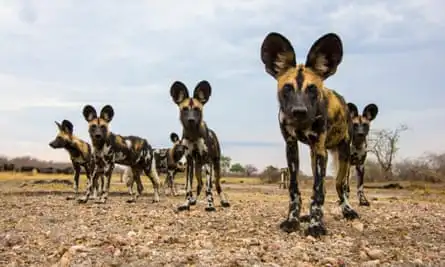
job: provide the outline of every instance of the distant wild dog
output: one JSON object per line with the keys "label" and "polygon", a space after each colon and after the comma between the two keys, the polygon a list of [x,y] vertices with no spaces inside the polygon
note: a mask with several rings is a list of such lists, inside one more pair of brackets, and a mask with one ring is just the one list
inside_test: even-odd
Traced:
{"label": "distant wild dog", "polygon": [[221,169],[220,165],[221,151],[220,145],[217,137],[214,131],[209,128],[203,119],[203,110],[204,106],[208,101],[211,95],[211,86],[208,81],[203,80],[196,85],[193,93],[193,97],[189,97],[189,93],[187,88],[181,81],[175,81],[172,85],[170,91],[170,95],[179,108],[179,115],[183,130],[181,142],[186,148],[187,167],[186,170],[186,202],[178,207],[178,211],[189,210],[191,205],[196,205],[196,198],[193,197],[192,189],[192,185],[194,170],[198,181],[196,197],[198,198],[203,187],[202,174],[202,168],[203,166],[207,177],[206,186],[206,198],[207,202],[206,211],[215,211],[214,202],[212,192],[213,177],[214,175],[216,189],[223,207],[229,207],[230,205],[225,195],[222,191],[220,180],[221,176]]}
{"label": "distant wild dog", "polygon": [[[73,132],[74,128],[72,123],[68,120],[64,120],[60,123],[55,121],[59,131],[55,139],[50,142],[49,146],[54,149],[59,149],[63,148],[69,153],[72,164],[74,171],[74,184],[75,198],[78,194],[79,184],[79,179],[82,166],[85,170],[88,181],[90,180],[90,175],[93,170],[94,166],[94,160],[92,154],[91,146],[86,142],[79,138],[74,135]],[[95,196],[99,190],[99,184],[96,184],[95,189]],[[100,186],[102,187],[99,193],[103,190],[103,176],[100,177],[102,181]],[[75,199],[71,197],[67,197],[67,200]]]}
{"label": "distant wild dog", "polygon": [[289,185],[289,168],[285,167],[287,168],[281,168],[280,171],[280,181],[279,188],[281,188],[286,189]]}
{"label": "distant wild dog", "polygon": [[289,40],[279,33],[271,32],[265,38],[261,47],[261,58],[267,73],[276,79],[278,101],[280,106],[278,116],[281,132],[286,144],[286,151],[288,167],[290,172],[290,198],[288,218],[281,223],[280,227],[283,231],[292,232],[299,229],[301,204],[301,196],[298,185],[297,176],[299,169],[298,141],[310,146],[311,154],[311,162],[314,178],[313,193],[309,216],[310,222],[306,234],[317,236],[323,235],[327,233],[323,218],[323,207],[325,199],[324,186],[328,154],[327,150],[333,152],[338,168],[336,180],[336,188],[341,205],[343,216],[348,219],[358,218],[358,213],[350,206],[347,195],[343,186],[349,167],[350,139],[349,127],[350,119],[347,105],[343,97],[333,90],[324,87],[324,80],[335,73],[342,59],[343,49],[340,37],[333,33],[326,34],[314,42],[307,55],[305,64],[296,64],[296,57],[293,47]]}
{"label": "distant wild dog", "polygon": [[166,185],[168,186],[172,195],[176,196],[177,194],[174,183],[174,178],[176,174],[184,172],[186,167],[187,161],[185,153],[187,148],[182,144],[179,137],[176,133],[172,132],[170,135],[170,139],[174,145],[169,148],[156,149],[155,154],[157,166],[158,173],[166,174],[166,178],[164,182],[164,190]]}
{"label": "distant wild dog", "polygon": [[[376,117],[378,113],[378,106],[372,103],[367,105],[363,110],[362,115],[359,114],[357,106],[352,103],[348,103],[349,112],[352,120],[352,131],[350,159],[350,166],[355,166],[357,178],[357,194],[360,206],[369,206],[370,204],[365,195],[364,190],[364,185],[365,163],[367,155],[367,139],[370,128],[370,124]],[[347,175],[347,192],[349,195],[350,189],[349,182],[350,172],[349,168]]]}
{"label": "distant wild dog", "polygon": [[156,162],[154,158],[154,152],[147,140],[136,136],[123,136],[112,133],[109,129],[109,124],[114,116],[114,111],[111,105],[106,105],[101,109],[99,118],[97,115],[96,109],[90,105],[86,105],[83,110],[83,115],[89,126],[89,134],[91,138],[93,147],[93,153],[95,160],[95,167],[91,178],[93,181],[89,185],[86,192],[85,197],[78,200],[81,203],[86,203],[92,191],[91,184],[95,184],[97,179],[97,171],[99,167],[104,168],[105,181],[104,192],[101,196],[100,203],[105,203],[108,197],[111,178],[115,164],[119,164],[131,167],[137,186],[137,194],[131,198],[128,202],[136,201],[142,192],[143,188],[140,176],[142,171],[149,177],[153,185],[154,193],[153,202],[159,202],[159,178],[156,169]]}
{"label": "distant wild dog", "polygon": [[[174,184],[174,179],[175,175],[179,172],[184,172],[186,167],[186,163],[185,146],[181,144],[179,137],[176,133],[171,133],[170,138],[173,144],[171,148],[154,149],[154,156],[156,160],[156,165],[158,174],[166,174],[166,178],[164,182],[164,191],[166,186],[168,186],[172,195],[176,196],[177,194]],[[131,193],[132,192],[133,182],[134,184],[133,176],[130,168],[128,167],[125,171],[123,177]]]}

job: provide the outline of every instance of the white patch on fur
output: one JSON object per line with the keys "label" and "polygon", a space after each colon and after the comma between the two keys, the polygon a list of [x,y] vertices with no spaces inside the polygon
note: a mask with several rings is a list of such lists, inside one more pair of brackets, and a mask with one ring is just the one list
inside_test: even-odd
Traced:
{"label": "white patch on fur", "polygon": [[283,123],[285,119],[285,115],[284,114],[280,109],[279,114],[279,122],[282,123]]}
{"label": "white patch on fur", "polygon": [[127,140],[129,139],[125,140],[126,146],[127,144],[127,148],[131,148],[132,144],[131,140]]}
{"label": "white patch on fur", "polygon": [[177,164],[181,167],[181,168],[186,166],[187,162],[187,157],[186,159],[185,152],[184,154],[180,159]]}
{"label": "white patch on fur", "polygon": [[124,153],[120,152],[116,152],[118,153],[115,153],[115,158],[114,156],[115,161],[120,161],[125,160],[126,156],[125,157]]}
{"label": "white patch on fur", "polygon": [[100,152],[100,153],[102,156],[109,155],[112,147],[110,146],[112,145],[105,144]]}
{"label": "white patch on fur", "polygon": [[208,151],[208,149],[203,138],[199,138],[197,141],[197,146],[199,154],[201,154],[202,156],[203,153]]}
{"label": "white patch on fur", "polygon": [[182,141],[182,143],[186,148],[184,155],[186,156],[190,154],[192,149],[192,144],[189,140],[184,138]]}

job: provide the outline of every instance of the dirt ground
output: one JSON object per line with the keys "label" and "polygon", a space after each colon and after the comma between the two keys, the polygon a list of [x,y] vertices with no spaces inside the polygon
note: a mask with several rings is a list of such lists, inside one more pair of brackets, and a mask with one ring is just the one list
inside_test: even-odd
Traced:
{"label": "dirt ground", "polygon": [[[124,201],[129,198],[123,186],[116,183],[112,184],[112,194],[106,204],[96,204],[92,202],[82,205],[65,198],[73,193],[70,185],[25,185],[19,180],[0,181],[0,266],[445,266],[445,192],[443,188],[415,187],[407,189],[367,189],[368,197],[371,202],[371,207],[358,207],[354,189],[351,196],[351,202],[362,217],[353,223],[342,219],[336,204],[335,190],[331,180],[327,185],[328,193],[325,206],[325,221],[329,234],[319,239],[304,236],[303,229],[308,226],[303,223],[301,232],[289,234],[280,231],[278,225],[287,215],[288,198],[286,190],[278,189],[278,185],[223,184],[232,206],[226,209],[222,209],[216,196],[217,211],[210,213],[204,211],[203,197],[189,212],[176,213],[174,208],[184,200],[184,196],[171,197],[161,195],[161,203],[151,204],[152,188],[146,183],[144,196],[137,203],[129,204]],[[303,214],[308,212],[311,182],[307,181],[302,186],[304,207]]]}

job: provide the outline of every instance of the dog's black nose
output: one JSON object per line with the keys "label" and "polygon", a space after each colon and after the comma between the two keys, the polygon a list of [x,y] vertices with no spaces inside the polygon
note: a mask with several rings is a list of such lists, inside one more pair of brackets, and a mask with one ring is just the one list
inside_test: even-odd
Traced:
{"label": "dog's black nose", "polygon": [[101,137],[101,135],[100,134],[96,134],[94,135],[95,139],[100,139]]}
{"label": "dog's black nose", "polygon": [[306,115],[308,111],[306,107],[297,107],[292,109],[292,115],[295,117],[302,117],[306,116]]}

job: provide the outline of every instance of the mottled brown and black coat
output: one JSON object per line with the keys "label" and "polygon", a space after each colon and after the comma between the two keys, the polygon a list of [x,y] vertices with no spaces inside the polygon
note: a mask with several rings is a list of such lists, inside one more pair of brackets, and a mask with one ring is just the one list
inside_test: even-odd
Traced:
{"label": "mottled brown and black coat", "polygon": [[311,153],[311,162],[314,179],[313,193],[309,216],[310,220],[307,234],[317,236],[327,234],[323,218],[323,207],[325,198],[324,189],[324,182],[328,157],[327,150],[330,150],[336,154],[334,160],[339,162],[336,180],[336,187],[344,216],[350,219],[357,218],[358,214],[350,207],[344,187],[347,172],[349,168],[349,158],[350,134],[349,130],[350,118],[344,98],[335,91],[325,87],[324,80],[335,73],[343,55],[343,49],[340,37],[333,33],[326,34],[315,41],[309,51],[304,64],[297,64],[296,57],[293,47],[289,40],[279,33],[271,32],[265,38],[261,47],[261,59],[267,72],[277,80],[277,94],[279,105],[278,118],[281,132],[286,144],[286,151],[288,167],[290,172],[290,183],[289,188],[290,198],[288,218],[280,224],[281,229],[287,232],[296,231],[299,227],[301,204],[301,196],[298,185],[297,176],[299,169],[298,142],[302,142],[310,147]]}
{"label": "mottled brown and black coat", "polygon": [[[171,133],[170,138],[173,144],[173,146],[169,148],[154,149],[154,155],[156,162],[156,166],[158,174],[167,174],[164,183],[164,192],[165,190],[165,186],[169,186],[171,194],[175,196],[177,195],[174,184],[174,178],[177,173],[181,173],[185,171],[186,165],[185,147],[182,145],[178,135],[175,133]],[[132,188],[134,181],[130,166],[128,167],[124,173],[124,179],[126,182],[128,187]]]}
{"label": "mottled brown and black coat", "polygon": [[178,211],[189,210],[190,206],[196,204],[196,198],[193,197],[192,188],[193,175],[194,171],[198,181],[197,190],[197,197],[199,196],[203,186],[202,175],[202,168],[204,167],[207,178],[206,189],[206,196],[207,202],[206,211],[215,211],[212,193],[213,178],[215,178],[215,183],[216,189],[223,207],[229,207],[230,205],[225,195],[222,191],[220,180],[221,176],[221,169],[220,165],[221,149],[217,136],[213,130],[208,127],[203,118],[203,110],[204,106],[208,101],[211,95],[211,86],[208,81],[203,80],[196,85],[192,97],[189,97],[189,93],[187,88],[182,82],[178,81],[174,82],[170,89],[170,94],[174,102],[179,107],[179,115],[183,130],[181,142],[186,148],[187,167],[186,170],[186,202],[182,205],[178,207]]}
{"label": "mottled brown and black coat", "polygon": [[[94,158],[96,162],[92,177],[94,183],[96,179],[96,171],[99,167],[104,169],[105,180],[104,193],[102,194],[100,202],[103,203],[107,200],[110,184],[111,176],[113,172],[115,164],[119,164],[131,167],[133,173],[134,179],[137,184],[137,194],[130,199],[129,202],[135,201],[142,192],[143,188],[140,175],[143,171],[149,177],[153,185],[154,193],[153,202],[159,202],[159,178],[156,169],[156,162],[154,158],[154,150],[146,139],[136,136],[124,136],[115,134],[109,130],[109,124],[114,116],[114,109],[109,105],[105,105],[101,110],[99,118],[95,109],[90,105],[86,105],[83,110],[83,115],[88,124],[88,130],[92,141]],[[82,203],[87,202],[92,188],[89,185],[85,197],[78,201]]]}
{"label": "mottled brown and black coat", "polygon": [[[54,140],[49,143],[49,146],[54,149],[65,149],[69,153],[73,168],[74,172],[74,187],[75,195],[78,196],[79,180],[81,168],[82,166],[85,170],[85,172],[89,183],[91,174],[94,168],[94,159],[92,155],[92,151],[91,147],[89,143],[75,136],[73,133],[74,128],[72,123],[68,120],[63,120],[61,123],[55,122],[58,128],[58,132]],[[99,184],[96,184],[95,189],[96,194],[99,189]],[[101,187],[103,187],[103,176],[101,176],[102,180]],[[67,199],[71,199],[70,197]]]}
{"label": "mottled brown and black coat", "polygon": [[[368,150],[367,143],[367,139],[370,129],[370,124],[376,117],[378,113],[378,106],[372,103],[365,106],[361,114],[359,114],[357,106],[353,103],[348,103],[348,107],[351,118],[351,131],[352,133],[351,142],[350,163],[351,167],[355,165],[357,181],[357,194],[360,206],[369,206],[370,204],[365,195],[364,190],[365,163]],[[349,195],[350,189],[349,183],[350,173],[350,168],[347,174],[347,186],[346,190]]]}

